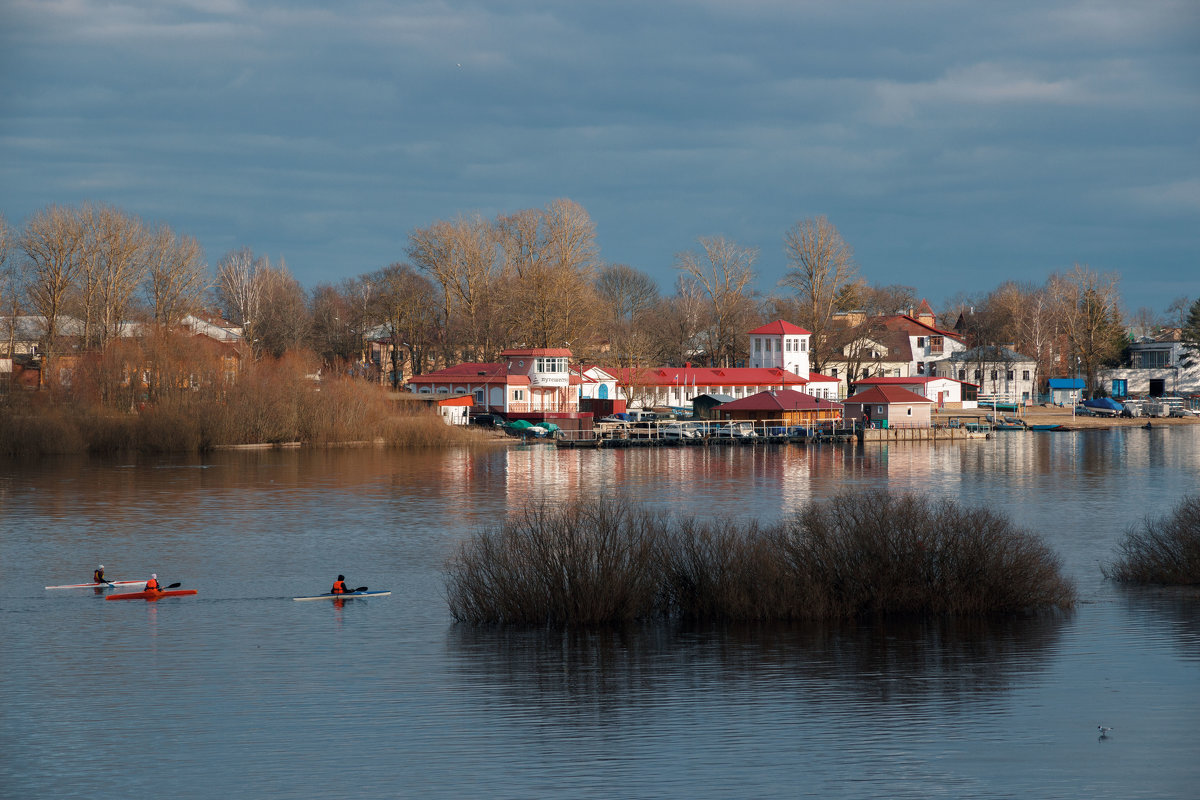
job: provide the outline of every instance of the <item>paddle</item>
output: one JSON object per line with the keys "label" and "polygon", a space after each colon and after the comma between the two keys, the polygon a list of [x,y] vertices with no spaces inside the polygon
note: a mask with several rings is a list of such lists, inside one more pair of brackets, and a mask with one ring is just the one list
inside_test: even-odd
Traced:
{"label": "paddle", "polygon": [[163,588],[168,589],[170,589],[177,588],[181,586],[181,582],[175,582]]}

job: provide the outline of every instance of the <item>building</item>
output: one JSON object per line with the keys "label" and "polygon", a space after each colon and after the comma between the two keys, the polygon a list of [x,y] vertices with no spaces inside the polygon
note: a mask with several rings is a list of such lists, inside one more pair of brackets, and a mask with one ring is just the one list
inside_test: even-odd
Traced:
{"label": "building", "polygon": [[879,377],[920,377],[935,376],[952,377],[941,364],[952,355],[967,349],[964,339],[957,333],[939,328],[929,304],[924,299],[915,313],[867,317],[860,312],[849,312],[835,316],[836,327],[831,336],[838,354],[826,367],[827,371],[840,382],[840,391],[851,393],[862,378]]}
{"label": "building", "polygon": [[579,375],[569,369],[570,350],[561,348],[506,349],[501,354],[503,361],[495,363],[467,363],[410,378],[407,385],[410,391],[420,394],[472,395],[473,399],[472,413],[497,413],[508,420],[553,421],[565,430],[591,428],[592,414],[579,411]]}
{"label": "building", "polygon": [[948,377],[924,376],[911,377],[877,377],[855,380],[855,389],[860,391],[877,386],[894,386],[905,389],[934,402],[939,409],[972,409],[977,407],[977,387],[971,383]]}
{"label": "building", "polygon": [[610,368],[606,371],[617,378],[616,385],[630,407],[668,407],[690,409],[694,399],[703,394],[732,396],[735,400],[772,389],[801,391],[814,397],[837,399],[838,383],[835,378],[811,371],[809,358],[811,333],[781,319],[748,332],[750,357],[748,367],[696,367],[688,363],[684,367]]}
{"label": "building", "polygon": [[1074,379],[1050,378],[1048,382],[1052,402],[1057,406],[1074,405],[1082,401],[1086,385],[1086,381],[1080,378]]}
{"label": "building", "polygon": [[931,426],[931,412],[933,401],[899,386],[872,386],[843,401],[846,419],[884,428],[927,428]]}
{"label": "building", "polygon": [[768,390],[754,395],[722,404],[717,410],[721,418],[730,420],[774,423],[789,427],[796,425],[809,425],[821,422],[832,422],[841,420],[843,415],[843,405],[833,400],[814,397],[806,393],[793,390]]}
{"label": "building", "polygon": [[946,376],[973,383],[978,387],[980,405],[985,405],[992,401],[1027,405],[1032,403],[1037,396],[1037,364],[1035,359],[1018,353],[1009,348],[995,345],[986,345],[954,353],[946,359],[946,371],[954,373]]}
{"label": "building", "polygon": [[1127,366],[1115,369],[1101,369],[1098,374],[1101,384],[1114,398],[1139,397],[1190,396],[1200,394],[1200,355],[1188,359],[1184,342],[1171,340],[1163,341],[1146,337],[1129,345]]}

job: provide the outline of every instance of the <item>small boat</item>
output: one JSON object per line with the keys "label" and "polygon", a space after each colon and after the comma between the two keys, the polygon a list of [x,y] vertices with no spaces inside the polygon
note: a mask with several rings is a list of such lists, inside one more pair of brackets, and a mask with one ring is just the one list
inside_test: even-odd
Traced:
{"label": "small boat", "polygon": [[144,588],[146,584],[146,580],[136,581],[131,580],[129,581],[114,581],[98,583],[90,583],[50,586],[45,587],[46,590],[68,589],[91,588],[112,588],[117,586],[134,587],[134,586]]}
{"label": "small boat", "polygon": [[109,601],[116,600],[128,600],[141,599],[149,601],[154,601],[164,597],[196,595],[198,590],[193,590],[171,589],[173,590],[152,591],[124,592],[107,596],[105,599]]}
{"label": "small boat", "polygon": [[386,596],[391,594],[390,590],[373,590],[371,591],[360,591],[337,594],[329,593],[325,593],[317,595],[294,597],[293,600],[298,601],[329,600],[363,598],[381,596]]}
{"label": "small boat", "polygon": [[1068,430],[1062,424],[1031,424],[1027,428],[1032,431],[1055,431]]}

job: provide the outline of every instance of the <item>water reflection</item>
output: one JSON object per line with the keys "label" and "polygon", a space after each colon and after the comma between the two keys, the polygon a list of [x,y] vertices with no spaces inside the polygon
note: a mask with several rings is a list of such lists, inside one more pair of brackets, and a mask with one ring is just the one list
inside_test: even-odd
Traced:
{"label": "water reflection", "polygon": [[1118,585],[1118,594],[1126,610],[1135,618],[1142,635],[1149,643],[1165,642],[1177,648],[1188,661],[1200,662],[1200,587],[1145,587]]}
{"label": "water reflection", "polygon": [[463,683],[499,687],[514,700],[577,713],[582,709],[601,710],[612,702],[625,706],[654,701],[660,695],[703,685],[706,691],[724,692],[742,688],[786,693],[792,700],[851,700],[881,705],[972,700],[1005,693],[1015,682],[1025,683],[1053,659],[1069,620],[1052,615],[999,620],[911,620],[852,625],[828,624],[683,627],[665,624],[617,630],[563,631],[454,627],[449,634],[450,655]]}

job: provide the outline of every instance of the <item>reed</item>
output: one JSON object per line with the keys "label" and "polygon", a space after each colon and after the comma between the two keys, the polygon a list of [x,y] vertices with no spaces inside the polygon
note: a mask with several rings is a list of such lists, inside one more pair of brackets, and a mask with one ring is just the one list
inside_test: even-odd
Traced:
{"label": "reed", "polygon": [[1142,584],[1177,585],[1200,585],[1200,495],[1185,496],[1170,512],[1158,517],[1148,516],[1128,529],[1118,547],[1118,559],[1102,568],[1105,576],[1115,581]]}
{"label": "reed", "polygon": [[652,617],[734,622],[860,618],[884,615],[982,616],[1074,607],[1075,589],[1061,573],[1059,559],[1039,540],[999,513],[916,496],[874,492],[842,496],[809,506],[777,526],[658,515],[613,501],[579,502],[556,508],[541,502],[462,543],[448,566],[447,593],[452,616],[462,622],[531,625],[617,624]]}

